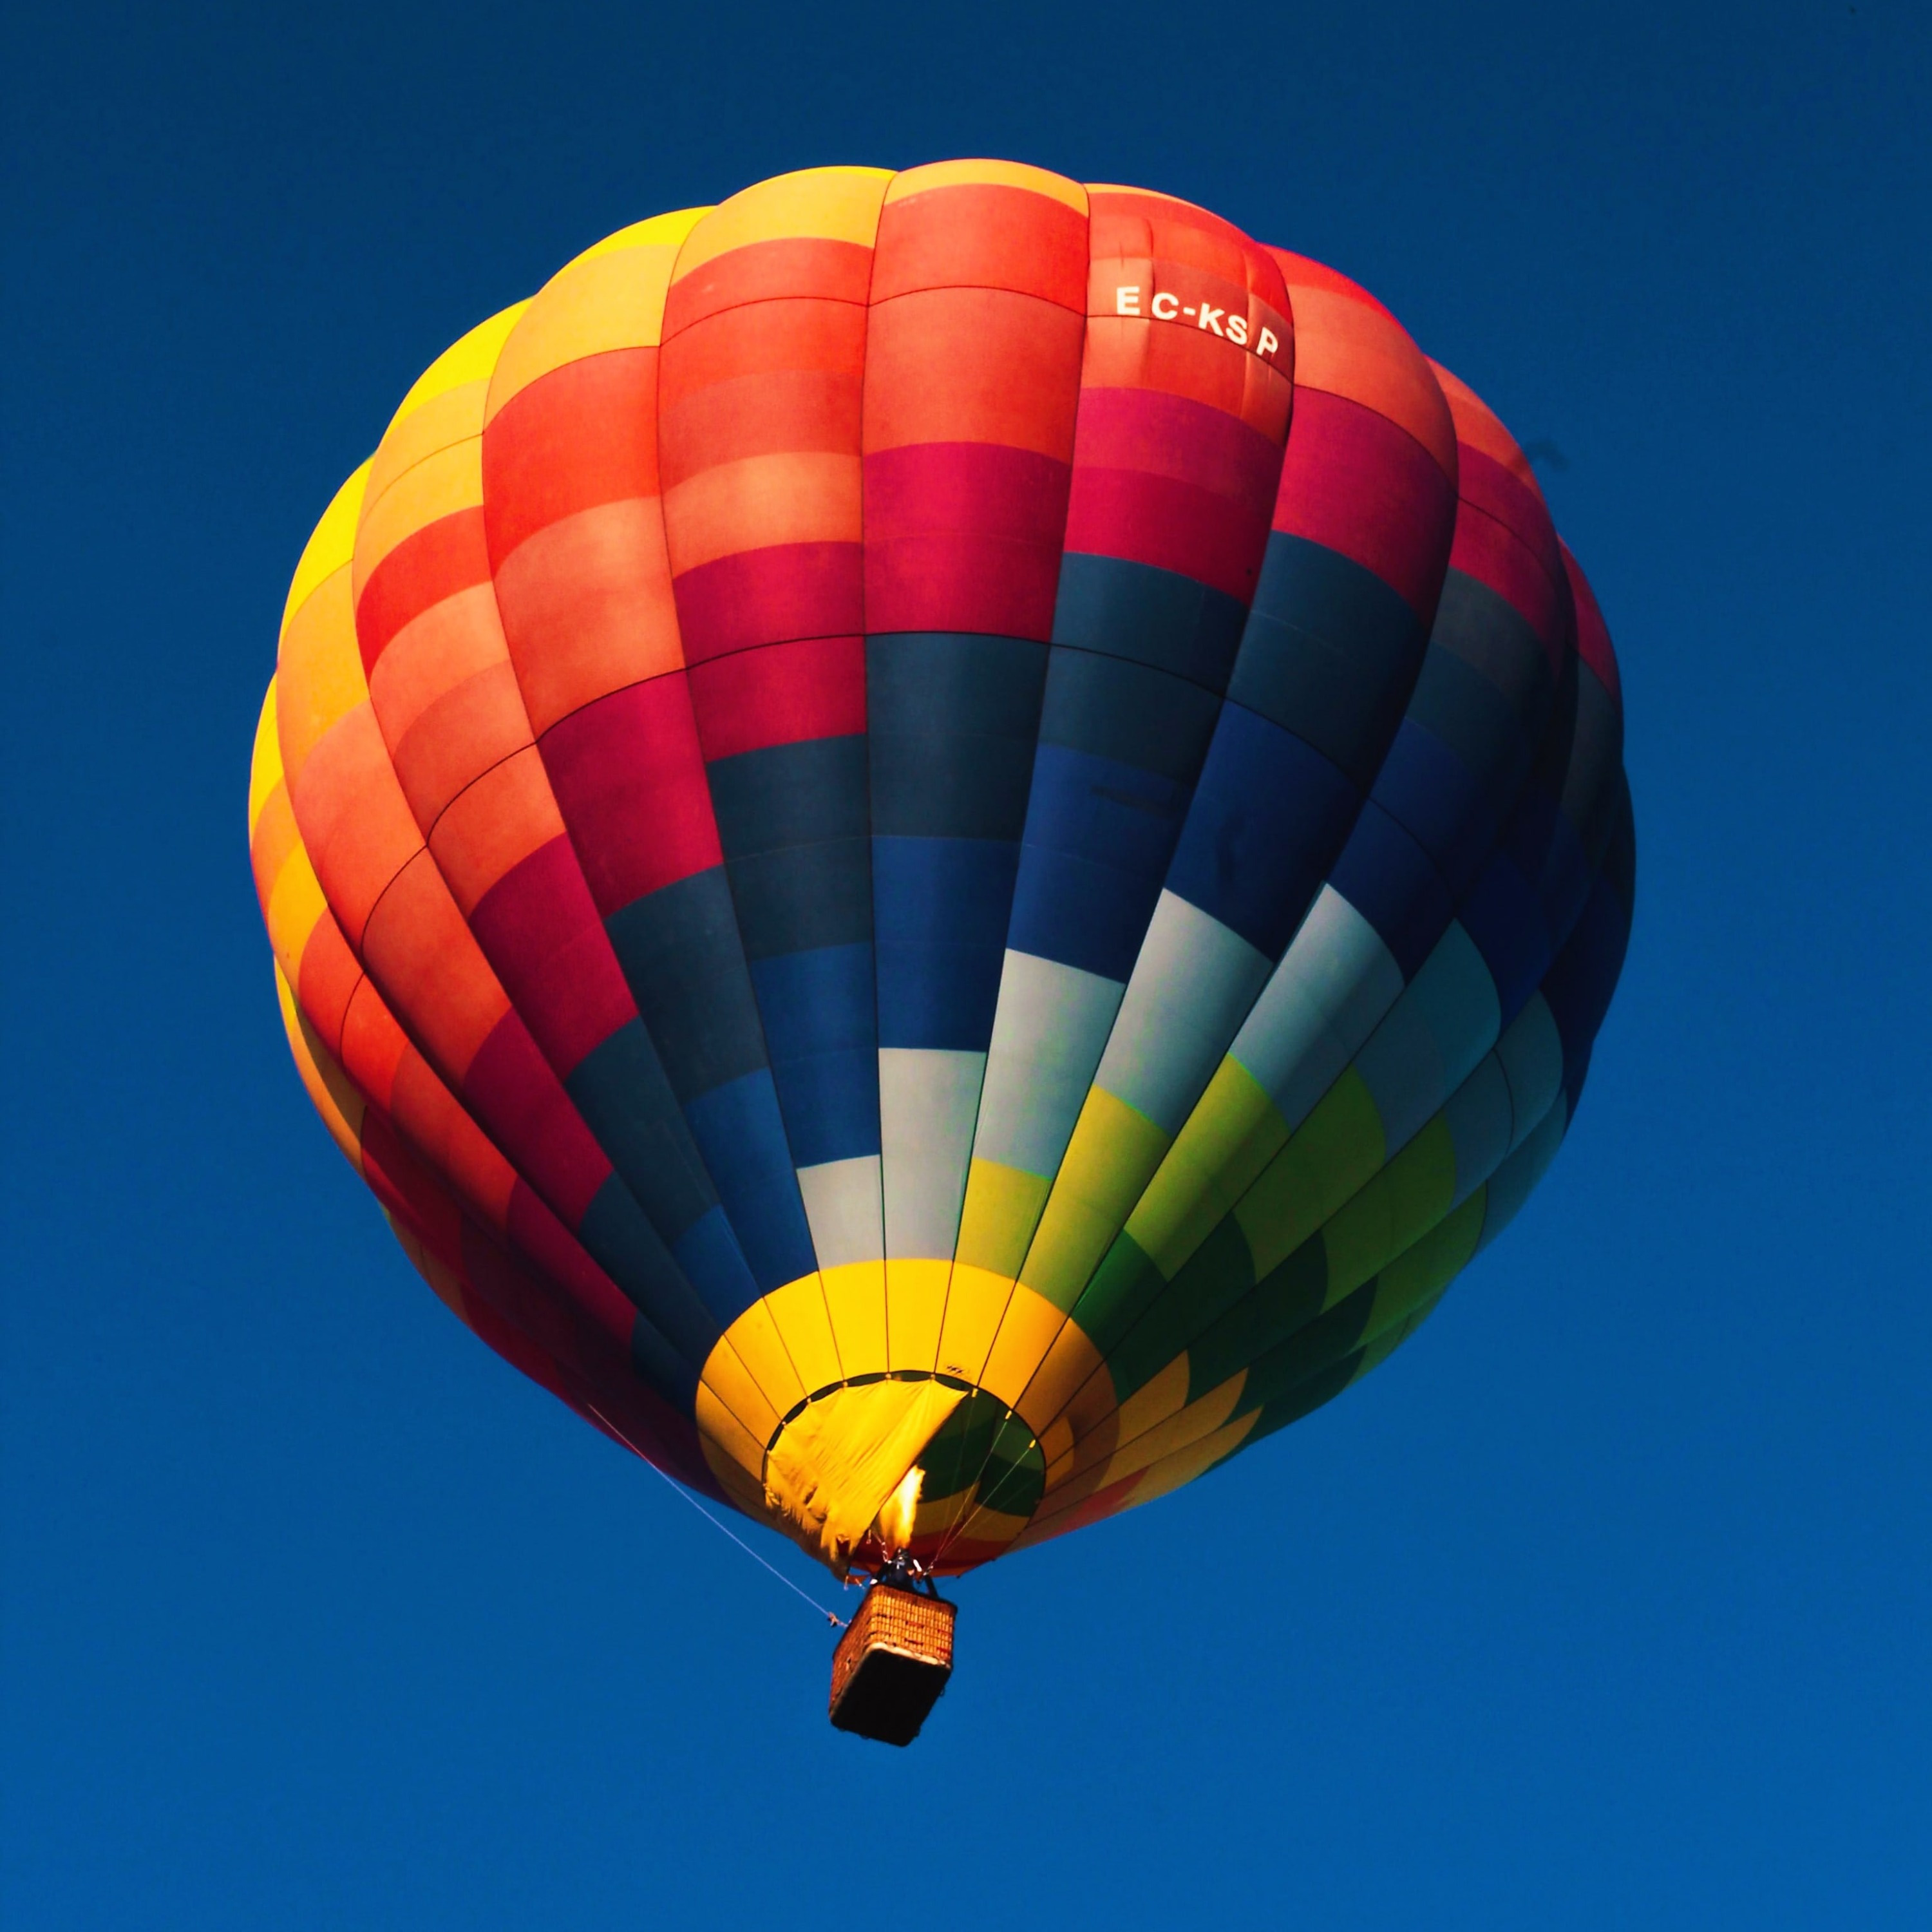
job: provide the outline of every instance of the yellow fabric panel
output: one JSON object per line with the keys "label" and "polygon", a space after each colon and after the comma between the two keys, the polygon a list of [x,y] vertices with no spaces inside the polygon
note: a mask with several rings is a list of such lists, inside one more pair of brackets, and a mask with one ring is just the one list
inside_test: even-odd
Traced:
{"label": "yellow fabric panel", "polygon": [[297,565],[285,602],[281,626],[285,632],[292,616],[322,580],[350,562],[370,464],[365,460],[340,486],[308,538]]}
{"label": "yellow fabric panel", "polygon": [[844,1574],[852,1551],[865,1536],[884,1504],[963,1398],[962,1392],[930,1378],[916,1381],[888,1380],[840,1389],[813,1403],[788,1426],[766,1460],[765,1484],[767,1503],[836,1574]]}
{"label": "yellow fabric panel", "polygon": [[779,236],[843,241],[869,248],[874,243],[880,211],[892,171],[862,167],[833,166],[807,170],[776,177],[746,189],[720,204],[695,225],[680,251],[673,280],[680,280],[711,261],[738,248]]}
{"label": "yellow fabric panel", "polygon": [[1266,1091],[1238,1061],[1224,1060],[1125,1225],[1126,1232],[1166,1277],[1170,1280],[1246,1192],[1288,1140],[1287,1124]]}
{"label": "yellow fabric panel", "polygon": [[1381,1120],[1369,1088],[1352,1066],[1343,1073],[1234,1210],[1234,1219],[1249,1243],[1257,1279],[1278,1264],[1375,1175],[1384,1163],[1384,1144]]}
{"label": "yellow fabric panel", "polygon": [[[1186,1406],[1190,1369],[1185,1352],[1120,1405],[1118,1414],[1116,1443],[1129,1444],[1183,1410]],[[1076,1449],[1072,1467],[1077,1472],[1088,1459]]]}
{"label": "yellow fabric panel", "polygon": [[443,392],[410,415],[384,436],[371,460],[363,515],[400,476],[418,464],[446,448],[480,436],[488,384],[479,379]]}
{"label": "yellow fabric panel", "polygon": [[1448,1214],[1455,1192],[1454,1141],[1445,1118],[1438,1114],[1379,1174],[1323,1225],[1323,1243],[1328,1263],[1328,1290],[1324,1306],[1332,1306],[1423,1238]]}
{"label": "yellow fabric panel", "polygon": [[899,1258],[886,1262],[886,1309],[889,1366],[893,1370],[935,1370],[952,1266],[949,1262],[922,1258]]}
{"label": "yellow fabric panel", "polygon": [[807,1396],[810,1388],[803,1383],[766,1303],[755,1300],[732,1322],[728,1334],[730,1348],[775,1414],[782,1415]]}
{"label": "yellow fabric panel", "polygon": [[1199,1477],[1238,1448],[1260,1418],[1258,1408],[1234,1420],[1204,1437],[1176,1450],[1150,1467],[1121,1508],[1136,1508],[1174,1491]]}
{"label": "yellow fabric panel", "polygon": [[[778,1427],[781,1413],[766,1397],[726,1336],[714,1344],[706,1360],[700,1378],[700,1392],[706,1388],[754,1444],[758,1460]],[[755,1460],[747,1466],[757,1469],[759,1462]]]}
{"label": "yellow fabric panel", "polygon": [[264,910],[264,920],[277,964],[292,986],[299,986],[302,959],[310,938],[327,908],[325,896],[306,850],[298,843],[280,870]]}
{"label": "yellow fabric panel", "polygon": [[890,1365],[888,1360],[884,1267],[883,1262],[868,1261],[844,1264],[820,1270],[825,1300],[844,1377],[886,1371]]}
{"label": "yellow fabric panel", "polygon": [[1071,1418],[1063,1414],[1039,1439],[1039,1444],[1049,1474],[1055,1463],[1070,1454],[1074,1447],[1076,1438]]}
{"label": "yellow fabric panel", "polygon": [[1124,1430],[1120,1446],[1106,1462],[1095,1488],[1104,1488],[1138,1471],[1149,1468],[1221,1430],[1231,1418],[1245,1385],[1246,1371],[1242,1369],[1216,1388],[1154,1426],[1130,1437]]}
{"label": "yellow fabric panel", "polygon": [[1011,1280],[1018,1276],[1052,1186],[1051,1179],[986,1160],[971,1160],[956,1251],[958,1260],[976,1268]]}
{"label": "yellow fabric panel", "polygon": [[398,478],[380,500],[368,502],[356,536],[353,566],[353,597],[357,602],[376,568],[403,541],[444,517],[480,506],[482,501],[481,439],[472,438],[441,450],[416,464]]}
{"label": "yellow fabric panel", "polygon": [[[764,1305],[776,1328],[807,1395],[844,1379],[820,1276],[815,1272],[781,1286],[764,1298]],[[736,1334],[736,1322],[728,1333]]]}
{"label": "yellow fabric panel", "polygon": [[288,980],[278,964],[274,968],[276,990],[284,1028],[294,1063],[313,1106],[342,1152],[358,1174],[363,1172],[360,1136],[368,1103],[326,1048],[297,1006]]}
{"label": "yellow fabric panel", "polygon": [[407,392],[388,427],[391,432],[408,416],[438,396],[464,383],[488,381],[503,344],[530,303],[526,299],[503,310],[474,327],[436,358]]}
{"label": "yellow fabric panel", "polygon": [[558,272],[532,301],[502,349],[490,382],[484,421],[488,422],[518,393],[552,370],[587,356],[622,349],[656,346],[660,341],[664,298],[680,248],[708,208],[697,208],[652,218],[622,230],[593,246]]}
{"label": "yellow fabric panel", "polygon": [[1058,200],[1085,217],[1088,212],[1088,196],[1084,187],[1068,178],[1026,164],[988,159],[967,159],[926,164],[896,174],[886,190],[884,200],[886,206],[933,188],[967,185],[1001,185],[1027,190]]}
{"label": "yellow fabric panel", "polygon": [[1168,1136],[1159,1126],[1124,1101],[1096,1085],[1088,1094],[1020,1276],[1022,1281],[1065,1310],[1071,1308],[1168,1147]]}
{"label": "yellow fabric panel", "polygon": [[[1016,1287],[1006,1318],[988,1361],[982,1384],[998,1396],[1025,1421],[1037,1440],[1063,1412],[1070,1415],[1076,1437],[1112,1415],[1117,1406],[1112,1386],[1094,1345],[1080,1328],[1022,1284]],[[1029,1361],[1036,1364],[1017,1393],[1007,1394]]]}
{"label": "yellow fabric panel", "polygon": [[1012,1276],[994,1273],[961,1261],[952,1270],[937,1359],[938,1371],[978,1382],[1015,1288]]}
{"label": "yellow fabric panel", "polygon": [[272,674],[261,706],[252,750],[247,825],[251,840],[268,796],[282,782],[283,773],[276,718],[276,678]]}
{"label": "yellow fabric panel", "polygon": [[320,582],[304,599],[282,632],[278,660],[277,728],[284,772],[292,796],[297,796],[302,772],[316,745],[343,718],[368,700],[368,686],[356,634],[349,569],[342,566]]}
{"label": "yellow fabric panel", "polygon": [[700,1381],[695,1395],[694,1415],[706,1461],[730,1496],[755,1518],[763,1519],[765,1511],[762,1474],[764,1455],[764,1440],[754,1438],[706,1382]]}

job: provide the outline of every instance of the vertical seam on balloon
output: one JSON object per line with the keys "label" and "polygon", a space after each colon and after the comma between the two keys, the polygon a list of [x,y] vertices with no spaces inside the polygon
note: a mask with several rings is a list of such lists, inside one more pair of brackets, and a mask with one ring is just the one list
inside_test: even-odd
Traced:
{"label": "vertical seam on balloon", "polygon": [[[935,1347],[943,1342],[958,1262],[958,1248],[963,1236],[966,1208],[971,1193],[972,1166],[987,1082],[992,1071],[992,1046],[998,1029],[999,996],[996,990],[994,1018],[982,1065],[971,1131],[967,1139],[966,1168]],[[1081,308],[1080,354],[1074,365],[1074,424],[1068,465],[1068,493],[1063,512],[1059,558],[1064,563],[1066,521],[1070,514],[1074,452],[1078,449],[1078,424],[1087,344],[1090,330],[1090,285],[1092,256],[1090,189],[1083,183],[1081,190],[1085,201],[1086,268]],[[964,1502],[934,1550],[932,1562],[935,1569],[948,1550],[962,1539],[965,1527],[979,1512],[972,1499],[992,1462],[993,1452],[1004,1427],[993,1430],[978,1470],[962,1492]],[[1054,646],[1052,635],[1054,626],[1049,616],[1042,667],[1041,709],[1035,718],[1033,772],[1029,776],[1028,808],[1037,769],[1047,679],[1050,676]],[[1019,1284],[1017,1273],[1009,1286],[984,1355],[974,1372],[976,1378],[987,1372]],[[1000,951],[1003,983],[1006,961],[1011,955],[1012,902],[1009,898],[1007,938]],[[1015,875],[1015,896],[1025,848],[1025,819],[1022,817]],[[1059,570],[1056,566],[1055,598],[1057,605]],[[1018,1416],[1016,1408],[1008,1414]]]}

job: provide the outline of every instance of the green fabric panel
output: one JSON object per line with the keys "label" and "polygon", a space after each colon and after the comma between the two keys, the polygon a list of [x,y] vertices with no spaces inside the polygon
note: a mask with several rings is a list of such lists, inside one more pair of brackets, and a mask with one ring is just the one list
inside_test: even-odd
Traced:
{"label": "green fabric panel", "polygon": [[1377,1286],[1371,1282],[1315,1317],[1252,1364],[1236,1413],[1288,1400],[1296,1389],[1358,1350],[1376,1304]]}
{"label": "green fabric panel", "polygon": [[1329,1273],[1322,1238],[1318,1234],[1297,1250],[1187,1345],[1190,1371],[1189,1400],[1192,1401],[1282,1343],[1321,1311],[1326,1300]]}
{"label": "green fabric panel", "polygon": [[1420,1306],[1436,1299],[1473,1256],[1486,1214],[1484,1190],[1480,1189],[1409,1249],[1382,1269],[1375,1283],[1375,1310],[1363,1334],[1370,1342],[1406,1320]]}
{"label": "green fabric panel", "polygon": [[1090,1090],[1018,1278],[1064,1312],[1070,1311],[1123,1225],[1146,1178],[1155,1172],[1169,1144],[1166,1131],[1126,1102],[1098,1088]]}
{"label": "green fabric panel", "polygon": [[1169,1279],[1229,1213],[1288,1140],[1288,1124],[1264,1090],[1243,1066],[1231,1058],[1223,1060],[1125,1226],[1136,1242]]}
{"label": "green fabric panel", "polygon": [[1446,1119],[1438,1113],[1388,1166],[1326,1222],[1322,1230],[1330,1260],[1329,1289],[1331,1302],[1361,1285],[1419,1240],[1448,1214],[1454,1198],[1456,1175],[1454,1138]]}
{"label": "green fabric panel", "polygon": [[1265,1274],[1299,1246],[1381,1170],[1386,1155],[1382,1123],[1369,1088],[1352,1066],[1342,1075],[1304,1124],[1277,1154],[1233,1213],[1253,1252],[1257,1274]]}
{"label": "green fabric panel", "polygon": [[1107,1357],[1159,1297],[1167,1285],[1165,1278],[1128,1232],[1118,1235],[1074,1306],[1072,1318],[1104,1357]]}
{"label": "green fabric panel", "polygon": [[1163,1285],[1147,1312],[1104,1351],[1118,1396],[1123,1400],[1176,1358],[1205,1324],[1247,1295],[1256,1283],[1247,1242],[1232,1220],[1218,1226],[1172,1282]]}

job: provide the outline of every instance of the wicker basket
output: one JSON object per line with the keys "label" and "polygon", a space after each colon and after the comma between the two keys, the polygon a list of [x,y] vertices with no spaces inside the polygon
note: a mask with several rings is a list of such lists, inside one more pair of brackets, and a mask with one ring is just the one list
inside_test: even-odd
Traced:
{"label": "wicker basket", "polygon": [[888,1586],[872,1586],[836,1648],[832,1666],[829,1713],[834,1727],[901,1746],[910,1743],[950,1678],[956,1606],[949,1602]]}

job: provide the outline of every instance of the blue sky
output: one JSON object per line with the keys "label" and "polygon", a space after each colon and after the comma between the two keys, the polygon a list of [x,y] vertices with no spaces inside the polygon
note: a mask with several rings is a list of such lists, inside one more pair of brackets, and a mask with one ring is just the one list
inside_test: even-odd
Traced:
{"label": "blue sky", "polygon": [[[1920,1926],[1932,1915],[1927,1366],[1928,663],[1923,636],[1932,28],[1903,4],[1616,8],[692,9],[680,18],[560,0],[548,6],[67,8],[8,26],[4,750],[7,1268],[0,1328],[0,1904],[17,1928],[821,1924],[892,1899],[927,1925]],[[1339,1402],[1179,1496],[967,1581],[956,1684],[911,1754],[860,1745],[824,1726],[825,1629],[656,1480],[484,1351],[418,1283],[304,1102],[283,1048],[244,848],[247,749],[289,573],[313,519],[434,353],[611,228],[800,165],[978,153],[1169,189],[1358,277],[1547,459],[1552,508],[1597,586],[1622,657],[1641,860],[1634,942],[1576,1129],[1535,1202],[1408,1348]]]}

